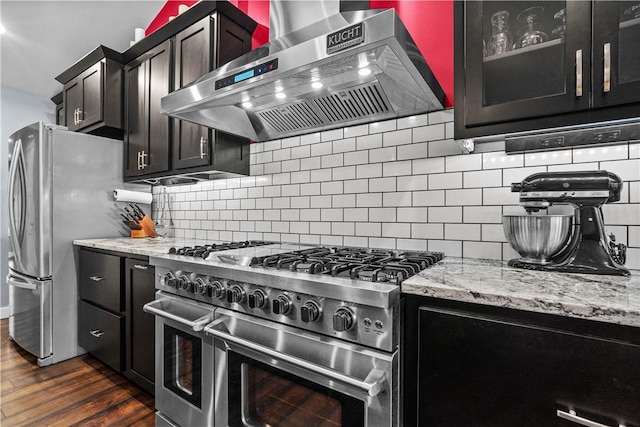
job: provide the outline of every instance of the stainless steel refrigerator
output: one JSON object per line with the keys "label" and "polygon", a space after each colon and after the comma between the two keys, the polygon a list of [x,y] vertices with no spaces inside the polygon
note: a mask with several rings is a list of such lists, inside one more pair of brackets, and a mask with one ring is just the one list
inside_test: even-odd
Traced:
{"label": "stainless steel refrigerator", "polygon": [[9,326],[10,337],[23,348],[37,356],[39,366],[52,364],[85,353],[77,344],[77,294],[76,271],[72,241],[79,238],[112,237],[122,235],[124,230],[119,220],[118,209],[112,195],[115,188],[122,187],[122,141],[67,131],[64,127],[39,122],[19,130],[9,138],[9,225],[10,243],[8,284],[10,309]]}

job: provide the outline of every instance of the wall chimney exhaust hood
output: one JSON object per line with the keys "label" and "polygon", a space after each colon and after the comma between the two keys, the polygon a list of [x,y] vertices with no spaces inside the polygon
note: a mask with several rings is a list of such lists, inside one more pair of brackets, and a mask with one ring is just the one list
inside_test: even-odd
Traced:
{"label": "wall chimney exhaust hood", "polygon": [[263,141],[443,109],[444,93],[395,10],[345,10],[363,2],[272,0],[270,4],[270,42],[162,98],[161,109],[164,114],[258,141]]}

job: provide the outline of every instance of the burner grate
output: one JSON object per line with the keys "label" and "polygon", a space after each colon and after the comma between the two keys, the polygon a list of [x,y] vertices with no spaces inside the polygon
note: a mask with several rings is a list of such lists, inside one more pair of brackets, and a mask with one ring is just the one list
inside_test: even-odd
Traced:
{"label": "burner grate", "polygon": [[198,245],[191,247],[188,246],[179,248],[175,247],[171,247],[169,250],[169,254],[181,255],[206,259],[210,253],[219,251],[244,248],[262,246],[272,244],[274,242],[248,240],[250,241],[231,242],[215,243],[203,245]]}
{"label": "burner grate", "polygon": [[325,274],[333,276],[375,282],[386,282],[398,284],[410,277],[442,260],[445,254],[439,252],[403,251],[350,247],[318,247],[262,257],[254,257],[250,265],[268,268],[285,269],[296,272],[311,274]]}

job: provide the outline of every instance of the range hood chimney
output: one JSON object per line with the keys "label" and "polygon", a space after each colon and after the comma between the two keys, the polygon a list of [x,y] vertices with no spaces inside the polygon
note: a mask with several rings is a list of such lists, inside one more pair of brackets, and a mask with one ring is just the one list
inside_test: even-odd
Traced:
{"label": "range hood chimney", "polygon": [[191,84],[162,98],[161,109],[164,114],[258,141],[264,141],[443,109],[444,93],[407,30],[393,9],[379,10],[355,10],[368,6],[368,1],[345,1],[270,0],[270,42],[209,73]]}

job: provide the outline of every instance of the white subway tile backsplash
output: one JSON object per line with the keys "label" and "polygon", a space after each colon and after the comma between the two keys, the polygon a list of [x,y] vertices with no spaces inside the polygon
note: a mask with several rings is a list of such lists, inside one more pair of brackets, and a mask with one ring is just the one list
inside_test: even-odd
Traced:
{"label": "white subway tile backsplash", "polygon": [[374,134],[372,135],[360,136],[356,138],[356,149],[359,151],[370,149],[381,148],[382,146],[382,134]]}
{"label": "white subway tile backsplash", "polygon": [[332,153],[341,153],[355,151],[356,149],[356,141],[355,137],[350,137],[352,138],[347,138],[339,140],[333,141],[332,146]]}
{"label": "white subway tile backsplash", "polygon": [[482,205],[482,189],[467,189],[457,190],[453,189],[445,191],[446,206],[461,206],[478,205]]}
{"label": "white subway tile backsplash", "polygon": [[640,181],[640,159],[629,159],[631,160],[609,161],[600,163],[601,169],[603,169],[616,174],[624,181]]}
{"label": "white subway tile backsplash", "polygon": [[[306,158],[311,156],[311,146],[309,145],[304,145],[302,146],[297,146],[290,149],[290,159],[299,159]],[[284,160],[290,160],[288,159],[281,159]]]}
{"label": "white subway tile backsplash", "polygon": [[345,167],[338,167],[334,168],[331,172],[332,177],[334,181],[342,181],[348,179],[356,179],[356,166],[347,166]]}
{"label": "white subway tile backsplash", "polygon": [[374,163],[392,162],[396,160],[396,147],[391,147],[389,148],[385,148],[373,149],[369,151],[369,162]]}
{"label": "white subway tile backsplash", "polygon": [[381,237],[381,227],[382,229],[381,223],[370,222],[362,223],[356,223],[355,234],[359,236],[376,237]]}
{"label": "white subway tile backsplash", "polygon": [[[397,209],[388,207],[386,208],[370,208],[368,211],[368,220],[365,214],[364,218],[357,219],[354,221],[366,221],[366,220],[374,222],[396,222],[397,219],[396,210]],[[352,220],[351,216],[348,216],[346,211],[345,213],[347,219]]]}
{"label": "white subway tile backsplash", "polygon": [[471,171],[482,170],[482,154],[469,154],[471,155],[457,156],[447,157],[445,160],[445,172]]}
{"label": "white subway tile backsplash", "polygon": [[342,139],[344,138],[344,132],[342,128],[331,130],[321,132],[321,141],[332,141]]}
{"label": "white subway tile backsplash", "polygon": [[483,189],[483,205],[514,205],[519,203],[519,194],[511,192],[510,187],[500,187],[498,188],[487,188]]}
{"label": "white subway tile backsplash", "polygon": [[410,238],[411,234],[411,228],[409,223],[382,223],[382,237],[405,238]]}
{"label": "white subway tile backsplash", "polygon": [[416,159],[422,159],[428,157],[428,149],[429,143],[424,142],[400,146],[397,147],[397,160]]}
{"label": "white subway tile backsplash", "polygon": [[435,125],[416,127],[418,128],[413,128],[412,137],[412,142],[424,142],[441,140],[445,140],[445,128],[444,124],[435,124]]}
{"label": "white subway tile backsplash", "polygon": [[573,148],[573,162],[576,163],[595,162],[599,161],[620,160],[624,160],[628,159],[628,144],[623,145],[599,146],[579,147]]}
{"label": "white subway tile backsplash", "polygon": [[420,115],[410,116],[397,119],[397,129],[409,129],[417,127],[424,126],[428,125],[428,114],[422,114]]}
{"label": "white subway tile backsplash", "polygon": [[412,165],[411,161],[408,160],[404,161],[398,161],[392,162],[382,163],[383,169],[383,176],[387,177],[392,176],[396,176],[411,175],[412,171],[411,167]]}
{"label": "white subway tile backsplash", "polygon": [[465,241],[463,244],[463,256],[469,258],[474,258],[498,260],[502,259],[502,244],[500,243],[481,242]]}
{"label": "white subway tile backsplash", "polygon": [[383,194],[383,206],[386,207],[412,206],[412,192],[387,192]]}
{"label": "white subway tile backsplash", "polygon": [[388,132],[383,134],[383,146],[385,147],[403,145],[412,143],[412,133],[411,129],[404,129],[402,130]]}
{"label": "white subway tile backsplash", "polygon": [[432,190],[428,191],[413,191],[413,206],[445,206],[445,190]]}
{"label": "white subway tile backsplash", "polygon": [[[510,192],[510,184],[537,172],[605,169],[620,175],[624,182],[621,201],[603,206],[607,232],[616,233],[617,241],[629,245],[628,257],[640,257],[640,141],[604,146],[585,146],[555,151],[521,154],[504,154],[504,141],[481,144],[473,154],[464,154],[453,138],[453,109],[443,111],[260,143],[250,145],[251,176],[167,187],[172,199],[173,216],[177,237],[195,237],[219,240],[259,239],[288,242],[422,250],[443,250],[446,255],[508,260],[519,256],[506,242],[502,228],[502,213],[523,213],[518,204],[518,194]],[[640,268],[640,260],[632,259],[626,266]],[[570,211],[569,205],[558,205]]]}
{"label": "white subway tile backsplash", "polygon": [[455,189],[462,188],[462,178],[463,174],[460,172],[455,172],[453,173],[446,173],[438,174],[436,173],[429,175],[428,185],[430,190],[445,189]]}
{"label": "white subway tile backsplash", "polygon": [[392,120],[386,120],[388,121],[369,123],[369,133],[371,134],[395,131],[397,127],[395,118]]}
{"label": "white subway tile backsplash", "polygon": [[430,223],[413,223],[411,226],[411,237],[415,239],[440,239],[440,240],[444,238],[444,224]]}
{"label": "white subway tile backsplash", "polygon": [[442,158],[435,158],[421,159],[413,160],[412,163],[413,175],[424,174],[429,174],[442,173],[445,171],[444,167],[445,163],[445,159],[441,157]]}
{"label": "white subway tile backsplash", "polygon": [[367,124],[363,124],[363,125],[352,126],[350,127],[344,128],[344,137],[347,138],[353,138],[359,136],[367,135],[368,133],[368,129],[369,129]]}
{"label": "white subway tile backsplash", "polygon": [[[427,175],[419,175],[413,174],[415,175],[396,177],[398,178],[383,178],[386,179],[394,179],[397,184],[397,189],[403,191],[414,191],[427,190],[428,186]],[[390,191],[395,191],[395,187],[394,189]]]}
{"label": "white subway tile backsplash", "polygon": [[464,188],[474,188],[497,187],[502,186],[502,170],[484,170],[482,171],[469,171],[463,173],[463,184]]}
{"label": "white subway tile backsplash", "polygon": [[561,150],[559,151],[551,151],[527,153],[525,155],[525,166],[541,166],[559,164],[567,164],[572,163],[572,154],[571,150]]}
{"label": "white subway tile backsplash", "polygon": [[454,156],[458,155],[463,154],[462,148],[452,139],[445,139],[447,140],[433,141],[429,142],[429,157],[435,157]]}
{"label": "white subway tile backsplash", "polygon": [[428,207],[428,220],[430,223],[434,223],[438,222],[443,223],[462,223],[462,207]]}
{"label": "white subway tile backsplash", "polygon": [[502,206],[463,206],[463,223],[492,224],[502,223]]}
{"label": "white subway tile backsplash", "polygon": [[482,241],[506,242],[506,238],[504,233],[503,224],[482,224],[481,232],[482,234]]}

